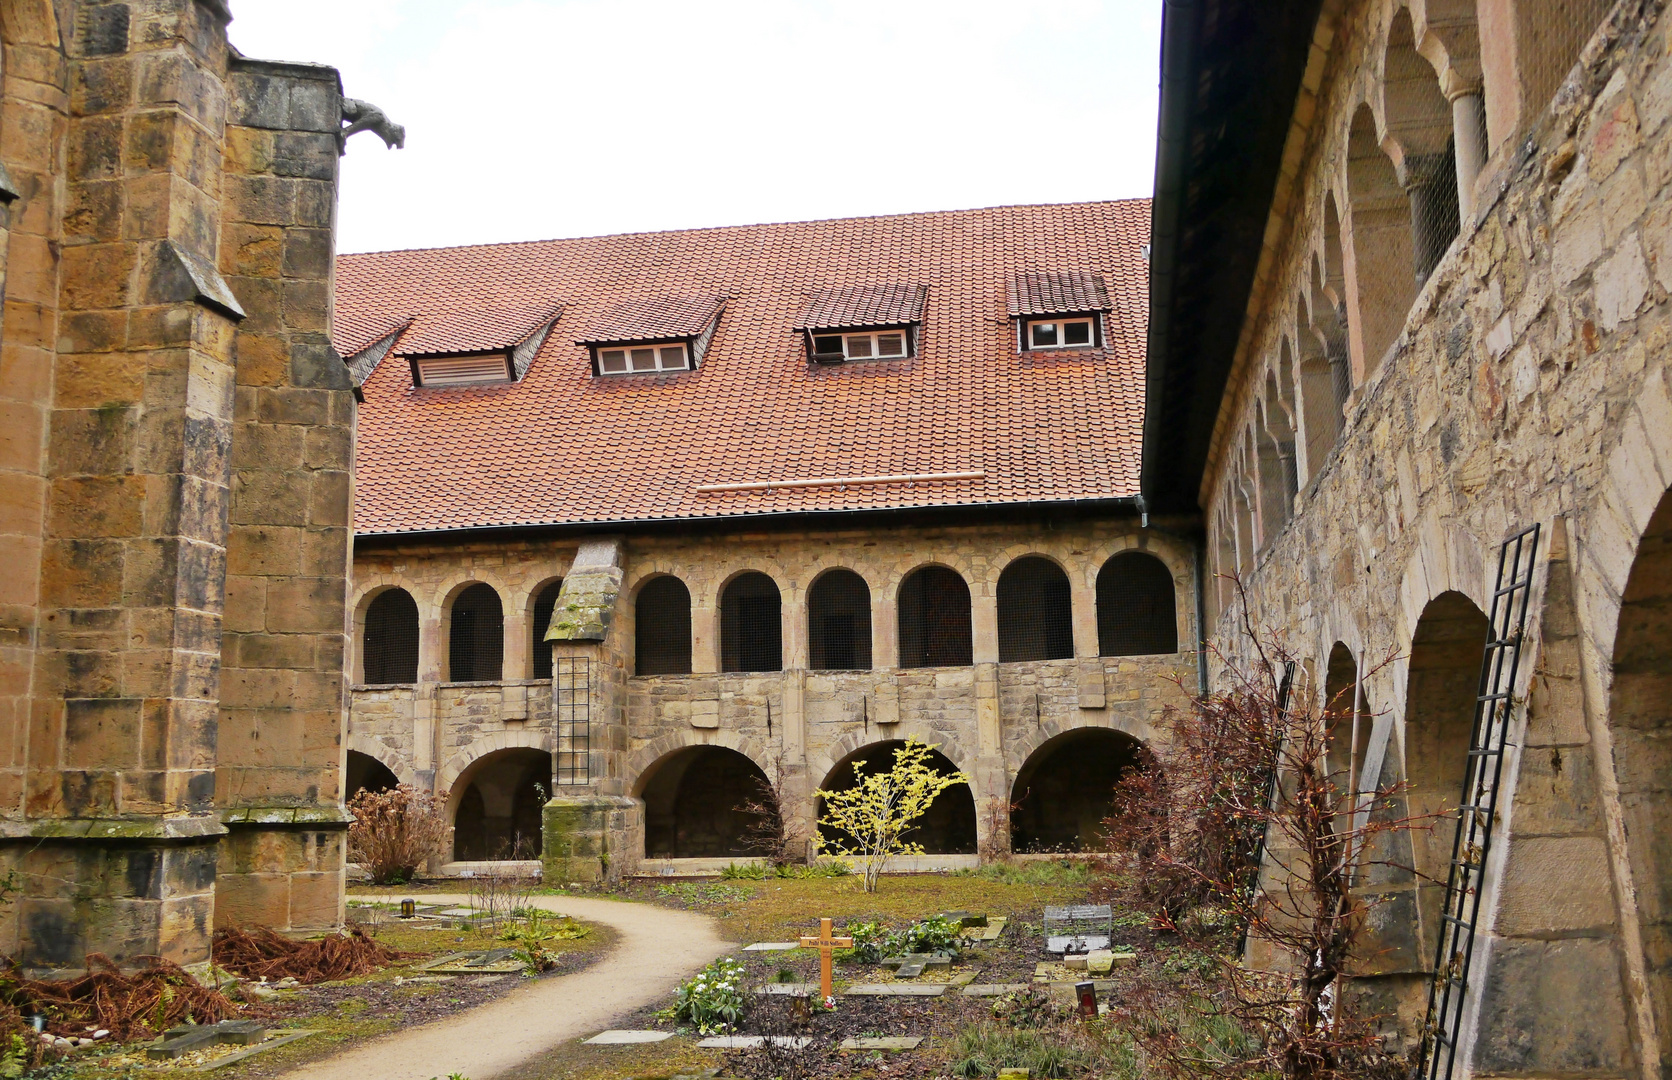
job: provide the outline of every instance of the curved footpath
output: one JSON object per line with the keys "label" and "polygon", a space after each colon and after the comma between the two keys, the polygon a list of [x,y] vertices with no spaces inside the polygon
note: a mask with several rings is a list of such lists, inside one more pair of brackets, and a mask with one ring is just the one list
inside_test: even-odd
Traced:
{"label": "curved footpath", "polygon": [[[493,1001],[449,1018],[377,1038],[336,1055],[311,1062],[283,1075],[288,1080],[427,1080],[457,1072],[474,1080],[486,1080],[579,1035],[606,1029],[613,1018],[656,1001],[666,1001],[679,982],[734,946],[717,936],[712,920],[703,915],[638,903],[558,896],[531,898],[533,905],[611,927],[621,936],[608,955],[582,972],[533,981]],[[465,903],[465,895],[424,896],[426,903]]]}

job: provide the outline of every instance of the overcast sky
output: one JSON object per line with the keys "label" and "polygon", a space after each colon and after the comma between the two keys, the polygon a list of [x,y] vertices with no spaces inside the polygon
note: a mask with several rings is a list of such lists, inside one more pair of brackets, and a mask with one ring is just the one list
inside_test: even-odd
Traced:
{"label": "overcast sky", "polygon": [[1161,0],[669,0],[233,0],[232,42],[248,56],[329,63],[342,71],[345,94],[375,103],[407,129],[407,149],[387,152],[373,134],[356,135],[343,165],[339,249],[347,252],[996,205],[1146,196],[1152,191]]}

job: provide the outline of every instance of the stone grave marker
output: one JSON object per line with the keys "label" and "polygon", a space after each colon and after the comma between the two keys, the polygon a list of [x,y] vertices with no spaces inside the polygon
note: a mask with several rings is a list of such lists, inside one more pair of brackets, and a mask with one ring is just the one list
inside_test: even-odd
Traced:
{"label": "stone grave marker", "polygon": [[673,1032],[666,1031],[644,1030],[610,1029],[602,1032],[588,1039],[584,1040],[584,1044],[595,1045],[628,1045],[660,1042],[672,1037]]}
{"label": "stone grave marker", "polygon": [[869,1038],[845,1038],[840,1045],[840,1049],[851,1051],[907,1051],[916,1049],[923,1041],[923,1037],[873,1037]]}
{"label": "stone grave marker", "polygon": [[836,937],[833,931],[833,920],[828,918],[820,918],[820,931],[817,937],[805,936],[800,939],[800,947],[816,949],[820,955],[820,978],[821,998],[828,1001],[833,996],[833,953],[836,948],[852,948],[853,940],[851,936]]}
{"label": "stone grave marker", "polygon": [[1023,992],[1029,989],[1029,984],[972,984],[963,987],[962,992],[965,996],[978,997],[998,997],[1007,994]]}
{"label": "stone grave marker", "polygon": [[266,1028],[254,1020],[232,1020],[206,1025],[186,1024],[178,1025],[165,1031],[161,1038],[147,1047],[147,1057],[157,1061],[177,1058],[190,1051],[205,1049],[217,1044],[252,1045],[261,1043],[266,1037]]}
{"label": "stone grave marker", "polygon": [[707,1037],[696,1044],[701,1048],[722,1049],[751,1049],[760,1047],[770,1042],[775,1046],[799,1050],[814,1041],[809,1036],[793,1036],[731,1035]]}
{"label": "stone grave marker", "polygon": [[941,996],[949,987],[944,983],[886,983],[884,984],[861,984],[850,987],[846,992],[848,996],[884,996],[918,997]]}
{"label": "stone grave marker", "polygon": [[1072,905],[1068,906],[1047,906],[1044,910],[1045,933],[1047,938],[1046,953],[1059,955],[1070,953],[1083,954],[1095,949],[1108,949],[1112,941],[1113,915],[1111,905]]}
{"label": "stone grave marker", "polygon": [[518,949],[498,948],[487,950],[472,950],[449,953],[417,966],[415,970],[438,974],[507,974],[520,972],[528,965],[517,956]]}
{"label": "stone grave marker", "polygon": [[800,947],[796,942],[758,942],[744,946],[742,951],[758,951],[762,952],[773,951],[786,951],[795,949]]}
{"label": "stone grave marker", "polygon": [[757,988],[756,993],[763,996],[809,997],[821,990],[819,984],[805,983],[768,983]]}

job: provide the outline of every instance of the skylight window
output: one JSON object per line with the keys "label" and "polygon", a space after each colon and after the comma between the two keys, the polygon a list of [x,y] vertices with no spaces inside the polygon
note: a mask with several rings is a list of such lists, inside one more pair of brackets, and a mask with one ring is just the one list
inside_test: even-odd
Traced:
{"label": "skylight window", "polygon": [[599,371],[603,374],[617,374],[648,373],[660,371],[681,371],[689,369],[689,353],[684,342],[670,345],[647,345],[628,348],[599,348]]}
{"label": "skylight window", "polygon": [[1025,326],[1024,339],[1026,349],[1031,350],[1075,348],[1089,348],[1098,344],[1097,319],[1088,317],[1028,321]]}
{"label": "skylight window", "polygon": [[813,335],[814,359],[821,362],[834,362],[845,360],[902,358],[909,355],[910,336],[905,328],[884,331],[823,335]]}

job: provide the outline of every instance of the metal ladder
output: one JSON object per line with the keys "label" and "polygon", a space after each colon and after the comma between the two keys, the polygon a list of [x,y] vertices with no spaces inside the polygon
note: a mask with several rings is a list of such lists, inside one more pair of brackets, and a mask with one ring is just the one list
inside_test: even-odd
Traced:
{"label": "metal ladder", "polygon": [[1484,870],[1489,852],[1508,732],[1514,705],[1512,697],[1520,661],[1540,528],[1537,523],[1509,537],[1500,548],[1496,583],[1491,603],[1490,636],[1485,648],[1467,762],[1442,913],[1424,1031],[1422,1075],[1428,1080],[1450,1080],[1456,1060],[1470,964],[1480,907]]}

